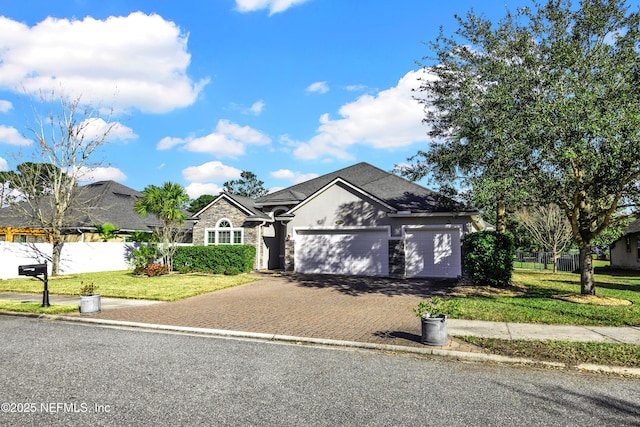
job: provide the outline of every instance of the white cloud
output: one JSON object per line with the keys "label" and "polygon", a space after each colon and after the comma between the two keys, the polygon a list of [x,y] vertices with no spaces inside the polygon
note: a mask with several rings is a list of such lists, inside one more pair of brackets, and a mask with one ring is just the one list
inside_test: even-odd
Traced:
{"label": "white cloud", "polygon": [[188,138],[184,145],[187,150],[191,152],[198,152],[207,153],[222,157],[236,157],[244,154],[245,150],[245,146],[240,142],[227,137],[228,136],[218,133],[213,133],[203,137],[193,138]]}
{"label": "white cloud", "polygon": [[307,181],[311,179],[315,178],[320,175],[313,173],[304,174],[300,172],[294,172],[290,170],[286,169],[281,169],[273,172],[272,171],[270,175],[275,178],[287,180],[295,184]]}
{"label": "white cloud", "polygon": [[185,180],[192,182],[203,182],[224,181],[239,178],[241,174],[242,170],[226,165],[219,161],[212,161],[196,166],[188,167],[181,172]]}
{"label": "white cloud", "polygon": [[13,127],[2,125],[0,125],[0,143],[4,143],[12,145],[20,145],[18,146],[30,145],[32,141],[28,139],[21,135],[19,131]]}
{"label": "white cloud", "polygon": [[246,145],[248,144],[261,145],[269,144],[272,140],[263,133],[248,126],[241,126],[226,120],[219,120],[215,130],[213,133],[200,137],[176,138],[170,137],[166,137],[160,140],[156,147],[159,150],[165,150],[179,145],[183,146],[186,150],[193,152],[202,152],[224,157],[236,157],[244,154]]}
{"label": "white cloud", "polygon": [[347,91],[361,91],[366,89],[368,87],[364,85],[349,85],[345,87]]}
{"label": "white cloud", "polygon": [[145,112],[161,113],[192,104],[207,81],[193,82],[186,72],[191,58],[187,48],[188,36],[174,23],[155,14],[147,15],[141,12],[136,12],[124,17],[110,17],[101,21],[87,16],[83,20],[47,18],[32,27],[5,17],[0,16],[0,87],[21,92],[23,88],[32,93],[39,91],[62,91],[72,99],[83,94],[83,101],[93,104],[108,104],[119,110],[134,107]]}
{"label": "white cloud", "polygon": [[0,112],[3,112],[1,113],[7,112],[13,108],[12,102],[4,100],[0,100]]}
{"label": "white cloud", "polygon": [[112,167],[97,167],[93,168],[85,167],[81,167],[78,174],[78,178],[80,182],[95,182],[100,181],[111,180],[120,182],[125,181],[127,177],[120,169]]}
{"label": "white cloud", "polygon": [[221,162],[217,161],[211,161],[198,166],[192,166],[184,169],[182,172],[184,179],[192,182],[185,188],[190,198],[196,198],[204,194],[216,195],[223,191],[223,187],[213,181],[222,182],[239,178],[242,172],[240,169],[225,165]]}
{"label": "white cloud", "polygon": [[269,8],[269,14],[271,15],[282,12],[295,5],[304,3],[308,0],[236,0],[236,7],[239,12],[251,12]]}
{"label": "white cloud", "polygon": [[265,145],[270,143],[271,139],[262,133],[253,129],[248,126],[240,126],[227,120],[219,120],[216,129],[217,132],[238,141],[245,143],[261,145]]}
{"label": "white cloud", "polygon": [[8,164],[6,160],[4,158],[0,157],[0,171],[7,171],[8,169]]}
{"label": "white cloud", "polygon": [[411,71],[401,78],[396,86],[373,95],[364,94],[355,101],[344,105],[339,109],[340,119],[331,119],[328,114],[324,114],[319,118],[320,124],[316,135],[307,142],[299,143],[294,152],[295,157],[301,159],[316,159],[322,157],[331,157],[343,160],[354,160],[348,149],[351,145],[360,144],[377,149],[390,149],[407,146],[414,143],[427,141],[426,129],[421,122],[424,116],[423,107],[413,97],[412,90],[420,86],[419,78],[430,78],[421,71]]}
{"label": "white cloud", "polygon": [[263,112],[266,105],[263,100],[258,100],[249,107],[239,104],[233,103],[229,104],[232,109],[238,111],[243,114],[248,115],[252,115],[259,116]]}
{"label": "white cloud", "polygon": [[168,137],[164,137],[158,142],[156,146],[157,150],[166,150],[172,148],[177,145],[184,144],[185,140],[181,138]]}
{"label": "white cloud", "polygon": [[265,105],[264,101],[260,100],[258,101],[257,101],[250,107],[249,111],[254,114],[257,115],[261,114],[264,109]]}
{"label": "white cloud", "polygon": [[131,128],[125,126],[117,122],[107,123],[101,118],[88,118],[82,122],[79,126],[85,139],[94,140],[104,137],[103,136],[107,133],[106,141],[135,139],[138,137]]}
{"label": "white cloud", "polygon": [[223,188],[213,183],[192,183],[185,187],[185,190],[191,199],[195,199],[202,195],[207,194],[212,195],[216,195],[222,192]]}
{"label": "white cloud", "polygon": [[326,81],[318,81],[320,82],[315,82],[311,84],[306,88],[306,92],[309,93],[319,93],[323,94],[328,92],[329,91],[329,87]]}

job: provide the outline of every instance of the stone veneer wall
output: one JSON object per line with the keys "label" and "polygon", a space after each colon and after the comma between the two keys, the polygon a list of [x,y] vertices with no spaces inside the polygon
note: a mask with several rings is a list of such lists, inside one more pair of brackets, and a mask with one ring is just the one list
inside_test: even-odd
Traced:
{"label": "stone veneer wall", "polygon": [[[200,214],[198,222],[193,226],[193,245],[206,245],[205,229],[210,228],[214,228],[219,220],[223,218],[230,220],[233,228],[244,228],[244,245],[256,246],[258,230],[258,224],[251,222],[244,222],[247,216],[245,213],[225,199],[219,199],[205,211]],[[261,251],[264,257],[263,251]]]}
{"label": "stone veneer wall", "polygon": [[404,244],[404,240],[400,239],[390,239],[388,243],[389,259],[389,275],[394,276],[404,276],[405,272],[405,259]]}
{"label": "stone veneer wall", "polygon": [[295,264],[294,260],[295,256],[295,245],[293,240],[286,240],[285,243],[285,271],[295,271]]}

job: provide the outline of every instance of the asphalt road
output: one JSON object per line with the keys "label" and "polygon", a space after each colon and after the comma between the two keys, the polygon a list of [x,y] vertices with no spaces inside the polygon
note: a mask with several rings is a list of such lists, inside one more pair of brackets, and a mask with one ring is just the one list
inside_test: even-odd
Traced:
{"label": "asphalt road", "polygon": [[150,426],[178,425],[379,426],[429,425],[464,426],[640,426],[640,380],[581,373],[451,361],[442,359],[342,349],[118,329],[0,315],[0,425],[12,426],[35,425],[127,425]]}

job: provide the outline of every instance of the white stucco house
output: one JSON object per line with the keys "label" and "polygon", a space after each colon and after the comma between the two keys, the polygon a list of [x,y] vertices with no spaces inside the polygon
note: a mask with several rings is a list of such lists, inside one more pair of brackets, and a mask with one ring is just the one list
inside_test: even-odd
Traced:
{"label": "white stucco house", "polygon": [[306,273],[384,276],[456,278],[462,274],[461,241],[464,235],[482,227],[476,211],[414,183],[366,163],[360,163],[307,181],[254,200],[227,193],[223,194],[194,215],[193,243],[198,245],[229,244],[256,245],[256,269],[278,269]]}

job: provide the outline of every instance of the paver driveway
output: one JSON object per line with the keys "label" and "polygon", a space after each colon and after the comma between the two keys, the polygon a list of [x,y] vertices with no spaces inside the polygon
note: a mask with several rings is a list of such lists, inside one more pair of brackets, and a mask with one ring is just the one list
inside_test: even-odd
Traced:
{"label": "paver driveway", "polygon": [[[410,346],[420,346],[420,322],[413,312],[413,308],[421,300],[432,295],[442,293],[452,282],[405,279],[315,275],[282,275],[255,273],[256,281],[251,283],[175,302],[139,307],[110,309],[92,317],[115,320],[275,334]],[[447,348],[457,349],[463,346],[468,352],[472,348],[453,339]]]}

